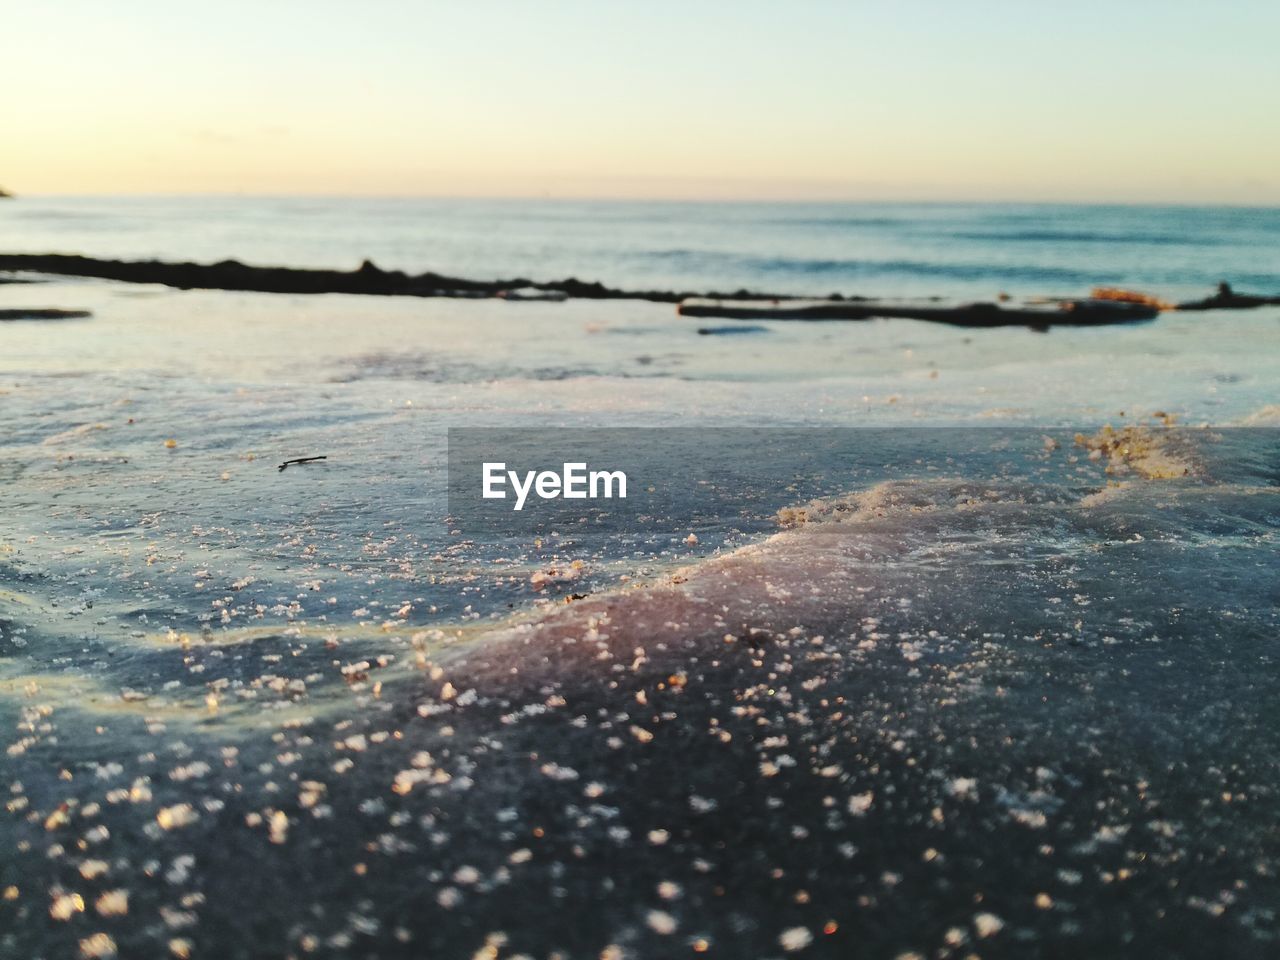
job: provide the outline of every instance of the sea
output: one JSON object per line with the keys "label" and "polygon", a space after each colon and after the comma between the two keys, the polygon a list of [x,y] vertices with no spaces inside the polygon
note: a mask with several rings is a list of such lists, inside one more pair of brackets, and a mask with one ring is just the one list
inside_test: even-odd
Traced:
{"label": "sea", "polygon": [[[1151,322],[1093,329],[963,329],[914,321],[723,323],[681,318],[668,303],[270,295],[23,275],[0,281],[0,307],[87,310],[83,318],[0,324],[0,956],[783,956],[955,956],[979,944],[983,955],[1198,956],[1197,942],[1238,957],[1275,955],[1280,863],[1272,813],[1280,788],[1276,631],[1280,624],[1280,309],[1165,313]],[[691,203],[409,199],[26,197],[0,203],[0,251],[352,269],[361,264],[482,279],[587,280],[630,289],[971,298],[1086,296],[1093,285],[1126,286],[1176,301],[1207,296],[1224,280],[1243,293],[1280,294],[1280,209],[945,204]],[[478,497],[480,462],[556,468],[571,458],[629,469],[638,501],[530,506],[529,517]]]}
{"label": "sea", "polygon": [[1280,208],[970,204],[657,202],[421,199],[33,197],[0,208],[0,249],[9,252],[64,252],[111,258],[215,261],[234,258],[250,264],[351,269],[367,258],[382,268],[474,278],[582,279],[633,290],[722,291],[743,288],[784,294],[891,296],[933,294],[988,298],[1000,291],[1041,296],[1079,296],[1095,285],[1129,285],[1181,300],[1204,296],[1222,279],[1243,290],[1280,288]]}

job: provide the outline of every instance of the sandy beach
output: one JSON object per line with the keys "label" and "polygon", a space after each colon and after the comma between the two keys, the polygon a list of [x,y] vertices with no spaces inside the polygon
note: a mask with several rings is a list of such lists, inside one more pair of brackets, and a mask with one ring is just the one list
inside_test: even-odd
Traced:
{"label": "sandy beach", "polygon": [[[1276,839],[1268,813],[1279,783],[1270,642],[1276,627],[1275,565],[1274,312],[1171,314],[1138,329],[974,332],[902,320],[843,325],[780,325],[757,337],[702,337],[667,305],[285,297],[66,281],[8,287],[11,306],[56,303],[90,310],[91,319],[9,324],[3,332],[0,702],[6,733],[1,876],[4,955],[653,957],[934,956],[1201,956],[1204,942],[1243,958],[1275,949]],[[755,526],[737,490],[698,529],[670,526],[623,543],[586,536],[479,538],[447,513],[445,427],[522,423],[531,429],[697,423],[709,433],[743,423],[744,414],[800,443],[852,422],[915,438],[922,420],[980,431],[913,460],[871,456],[818,503],[769,480]],[[278,470],[281,460],[320,454],[327,460]]]}

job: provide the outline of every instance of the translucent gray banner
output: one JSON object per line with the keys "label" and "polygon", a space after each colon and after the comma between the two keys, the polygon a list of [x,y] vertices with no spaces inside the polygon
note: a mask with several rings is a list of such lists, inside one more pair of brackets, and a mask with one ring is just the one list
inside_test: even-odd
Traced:
{"label": "translucent gray banner", "polygon": [[705,531],[765,532],[803,519],[816,510],[840,510],[840,499],[887,481],[938,479],[1022,484],[1028,497],[1081,496],[1105,486],[1128,481],[1225,482],[1243,471],[1249,483],[1277,483],[1277,430],[1185,428],[1152,419],[1145,423],[1054,428],[910,428],[788,429],[784,428],[456,429],[449,430],[448,502],[452,525],[463,535],[496,537],[531,535],[591,536],[700,534]]}

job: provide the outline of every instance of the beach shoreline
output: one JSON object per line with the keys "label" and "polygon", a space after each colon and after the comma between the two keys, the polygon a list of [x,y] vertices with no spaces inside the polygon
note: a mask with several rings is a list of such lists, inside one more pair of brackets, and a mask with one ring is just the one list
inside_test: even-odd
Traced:
{"label": "beach shoreline", "polygon": [[[1275,449],[1276,309],[1168,313],[1146,327],[972,330],[906,320],[827,324],[765,323],[754,337],[704,337],[665,302],[282,294],[173,288],[66,277],[4,287],[5,309],[85,308],[92,319],[0,324],[0,708],[7,772],[0,821],[1,953],[228,956],[728,956],[1014,956],[1269,955],[1277,850],[1265,816],[1278,785],[1272,681]],[[446,497],[449,428],[507,428],[534,445],[584,429],[687,427],[705,463],[762,461],[755,488],[708,468],[718,510],[602,538],[563,523],[545,537],[473,528]],[[774,450],[828,450],[816,491]],[[1153,448],[1149,435],[1181,436],[1184,423],[1192,458]],[[887,448],[849,433],[865,425],[903,442]],[[943,425],[967,429],[983,443],[947,444]]]}
{"label": "beach shoreline", "polygon": [[[123,954],[173,940],[218,944],[220,956],[469,954],[594,956],[695,952],[726,956],[846,956],[851,948],[888,956],[962,949],[994,956],[1048,956],[1066,948],[1098,957],[1186,953],[1186,943],[1212,943],[1241,957],[1262,957],[1275,947],[1267,912],[1280,887],[1263,865],[1273,846],[1265,811],[1280,783],[1267,713],[1277,692],[1266,663],[1275,610],[1253,610],[1250,587],[1193,598],[1184,586],[1202,573],[1195,557],[1181,560],[1137,505],[1176,497],[1186,518],[1200,497],[1224,497],[1237,516],[1263,518],[1272,493],[1151,479],[1071,503],[1031,496],[1036,487],[892,483],[858,494],[851,508],[635,588],[621,587],[434,648],[395,628],[383,643],[334,638],[345,693],[295,692],[289,680],[312,669],[307,634],[268,633],[225,646],[194,637],[169,642],[189,667],[223,671],[227,653],[272,654],[281,684],[260,688],[259,718],[242,727],[227,689],[217,707],[164,705],[155,694],[59,705],[48,679],[25,679],[27,711],[50,703],[46,725],[9,754],[16,784],[5,828],[22,856],[0,867],[21,920],[9,945],[32,951],[106,926]],[[1121,528],[1067,558],[1033,548],[1015,532],[1057,521],[1091,531]],[[72,894],[91,904],[116,888],[129,890],[128,919],[59,912]],[[950,544],[983,563],[901,564],[905,555]],[[94,723],[161,749],[126,755],[92,734]],[[51,753],[77,754],[69,781],[40,772]],[[972,533],[996,523],[1003,532],[999,563]],[[1198,625],[1227,612],[1233,627],[1210,640]],[[989,603],[1011,576],[1020,585],[1016,602]],[[1033,632],[1026,613],[1066,602]],[[263,728],[272,700],[290,709]],[[1172,591],[1182,606],[1154,614]],[[66,839],[91,838],[78,854]]]}

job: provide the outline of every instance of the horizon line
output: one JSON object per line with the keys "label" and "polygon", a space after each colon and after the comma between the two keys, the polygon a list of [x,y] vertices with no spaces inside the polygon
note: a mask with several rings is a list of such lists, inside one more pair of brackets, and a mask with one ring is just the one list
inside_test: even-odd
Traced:
{"label": "horizon line", "polygon": [[7,199],[18,201],[25,199],[219,199],[382,201],[421,200],[425,201],[492,202],[507,201],[565,203],[606,203],[696,205],[801,205],[842,204],[900,206],[996,206],[1000,205],[1133,208],[1148,207],[1197,209],[1215,208],[1268,210],[1280,208],[1280,200],[1255,202],[1192,200],[1049,199],[1026,197],[994,198],[928,197],[769,197],[733,196],[690,197],[680,195],[643,197],[613,194],[565,195],[525,193],[464,194],[436,193],[283,192],[249,190],[157,191],[82,191],[17,193],[10,190]]}

